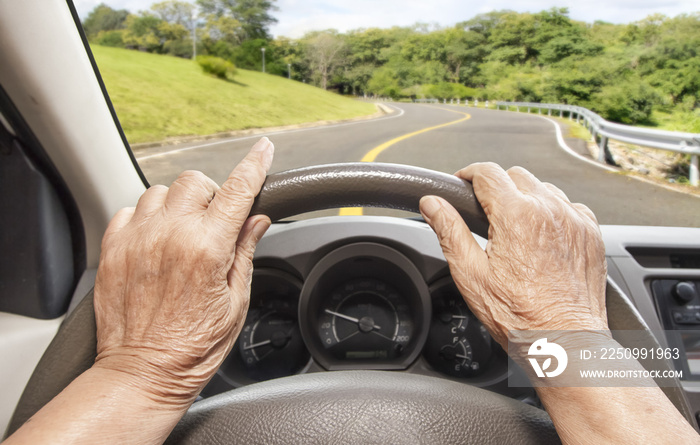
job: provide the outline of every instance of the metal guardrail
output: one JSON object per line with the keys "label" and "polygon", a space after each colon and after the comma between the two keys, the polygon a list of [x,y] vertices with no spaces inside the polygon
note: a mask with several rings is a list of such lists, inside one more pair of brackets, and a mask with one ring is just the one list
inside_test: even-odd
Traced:
{"label": "metal guardrail", "polygon": [[558,111],[561,118],[567,113],[570,120],[576,119],[577,124],[582,120],[591,133],[594,141],[600,147],[598,161],[612,163],[612,156],[608,148],[608,140],[612,139],[622,142],[691,155],[689,181],[691,185],[698,186],[700,182],[699,176],[700,134],[696,133],[675,132],[643,128],[614,123],[607,121],[597,114],[585,108],[570,105],[513,102],[496,102],[498,110],[502,105],[507,110],[515,106],[518,112],[521,108],[527,108],[528,112],[532,109],[538,110],[540,114],[546,109],[551,117],[553,111]]}

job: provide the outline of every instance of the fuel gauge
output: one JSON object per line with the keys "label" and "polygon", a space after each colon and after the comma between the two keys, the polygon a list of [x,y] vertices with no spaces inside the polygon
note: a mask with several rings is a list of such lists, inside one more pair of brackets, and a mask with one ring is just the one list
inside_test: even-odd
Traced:
{"label": "fuel gauge", "polygon": [[428,337],[424,351],[424,357],[434,368],[443,373],[451,376],[463,378],[476,376],[485,370],[492,354],[492,339],[484,327],[469,310],[461,295],[450,278],[437,284],[431,291],[433,317]]}

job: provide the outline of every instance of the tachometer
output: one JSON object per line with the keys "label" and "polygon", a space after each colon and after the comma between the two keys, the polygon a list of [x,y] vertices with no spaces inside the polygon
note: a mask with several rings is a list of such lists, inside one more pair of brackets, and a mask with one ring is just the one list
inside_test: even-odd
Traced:
{"label": "tachometer", "polygon": [[298,320],[298,312],[299,296],[302,285],[299,280],[287,273],[280,270],[267,268],[256,268],[253,274],[249,310],[237,342],[210,385],[219,385],[219,389],[224,390],[252,383],[299,373],[310,364],[310,356],[301,336]]}
{"label": "tachometer", "polygon": [[296,317],[297,309],[297,300],[288,301],[276,299],[271,299],[266,301],[260,301],[258,306],[250,310],[238,341],[241,357],[252,379],[263,380],[294,374],[308,362],[308,354],[301,338]]}

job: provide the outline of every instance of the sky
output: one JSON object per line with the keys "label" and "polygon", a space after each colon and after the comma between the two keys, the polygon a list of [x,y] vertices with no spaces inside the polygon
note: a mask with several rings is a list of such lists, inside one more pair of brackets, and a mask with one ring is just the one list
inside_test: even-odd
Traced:
{"label": "sky", "polygon": [[[342,32],[353,29],[376,27],[409,26],[418,22],[448,26],[471,18],[478,14],[496,10],[509,9],[521,12],[536,12],[554,7],[568,7],[572,19],[591,23],[598,19],[613,23],[628,23],[640,20],[651,14],[660,13],[670,16],[700,11],[700,2],[696,0],[561,0],[557,1],[543,0],[351,0],[277,0],[278,11],[272,14],[279,22],[270,29],[273,36],[300,37],[308,31],[334,28]],[[92,9],[100,3],[104,3],[115,9],[126,9],[132,12],[148,9],[157,0],[73,0],[80,17],[85,18]]]}

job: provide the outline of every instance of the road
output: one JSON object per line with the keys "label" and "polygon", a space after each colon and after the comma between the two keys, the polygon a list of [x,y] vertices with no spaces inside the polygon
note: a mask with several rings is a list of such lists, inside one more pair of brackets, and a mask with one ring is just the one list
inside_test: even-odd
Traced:
{"label": "road", "polygon": [[[450,173],[473,162],[492,161],[506,168],[517,165],[525,167],[543,181],[551,182],[563,190],[572,201],[584,203],[593,210],[601,224],[650,225],[698,227],[700,223],[700,198],[684,194],[591,165],[567,153],[558,144],[554,124],[541,117],[518,113],[441,105],[395,104],[398,113],[374,120],[297,130],[268,135],[277,147],[272,172],[319,164],[360,161],[376,147],[404,136],[376,155],[376,161],[414,165]],[[135,153],[148,180],[153,184],[170,184],[182,170],[199,169],[219,183],[223,182],[231,170],[259,136],[234,139],[214,140],[148,149]],[[365,209],[364,214],[405,214],[378,209]],[[337,214],[339,212],[323,211],[315,215]],[[405,136],[420,130],[424,131],[409,137]]]}

